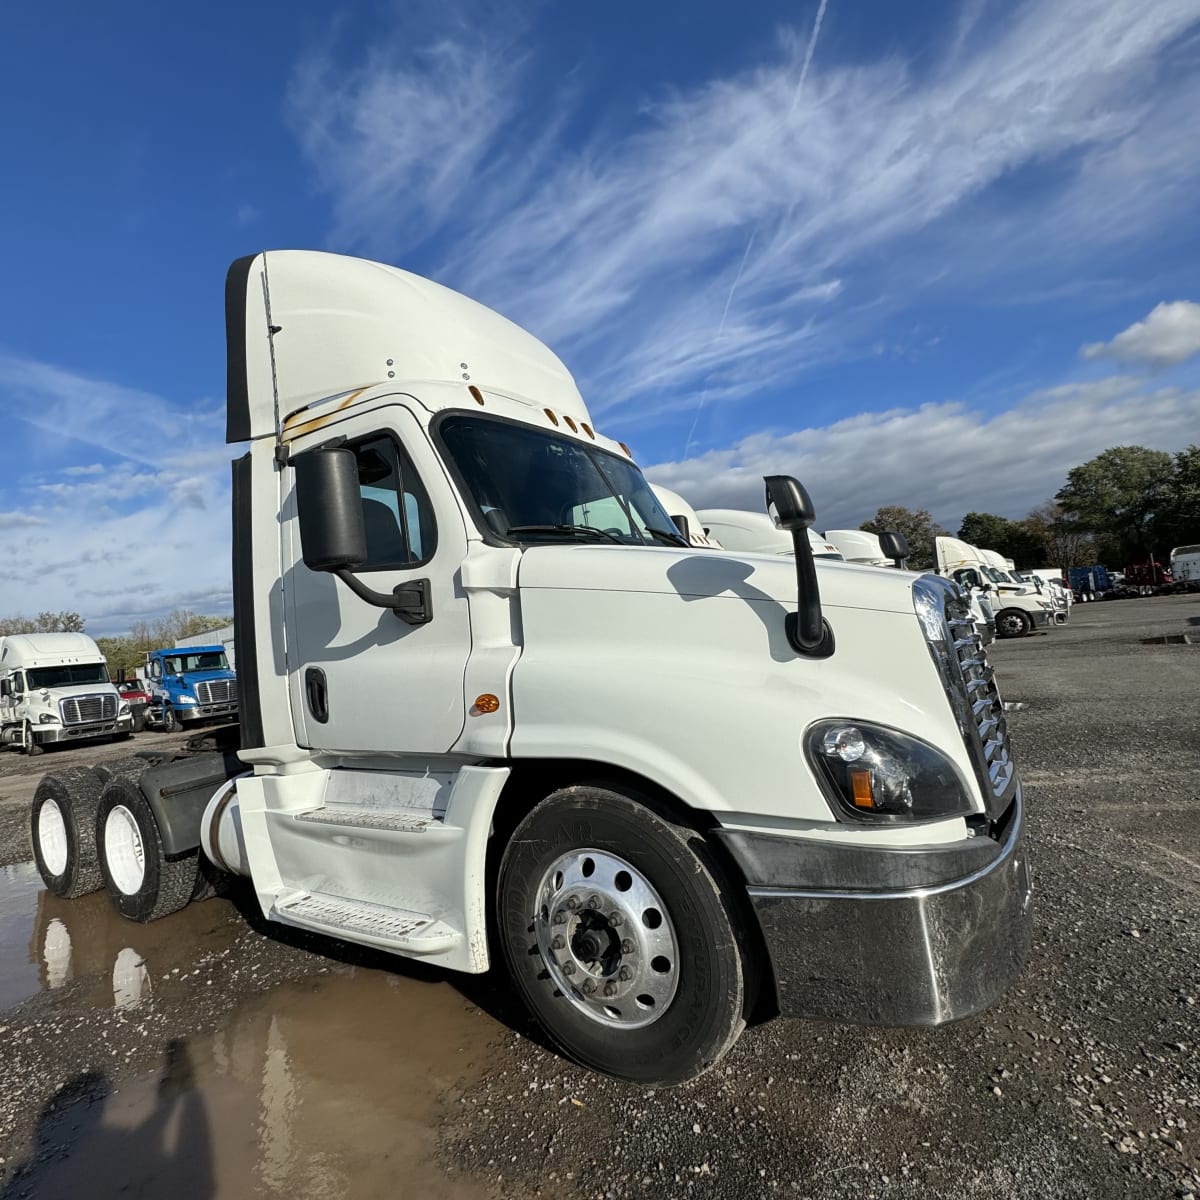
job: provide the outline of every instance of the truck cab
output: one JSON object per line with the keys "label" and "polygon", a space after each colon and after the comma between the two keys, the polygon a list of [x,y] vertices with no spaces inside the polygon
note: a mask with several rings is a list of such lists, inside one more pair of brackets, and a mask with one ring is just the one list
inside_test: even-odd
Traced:
{"label": "truck cab", "polygon": [[[792,554],[715,552],[683,538],[623,443],[598,429],[565,364],[527,332],[465,297],[395,267],[296,250],[239,259],[227,275],[228,441],[245,445],[234,466],[234,595],[240,719],[231,748],[109,778],[98,800],[96,856],[114,904],[132,919],[160,918],[188,901],[200,862],[249,879],[266,919],[469,973],[499,968],[555,1046],[584,1066],[641,1084],[682,1082],[720,1061],[747,1022],[778,1014],[877,1024],[938,1025],[989,1006],[1016,980],[1029,947],[1031,913],[1021,789],[995,680],[960,589],[943,579],[813,558],[814,505],[798,480],[771,475],[763,490]],[[44,781],[40,804],[71,805],[70,789]]]}
{"label": "truck cab", "polygon": [[221,645],[160,648],[147,654],[145,672],[152,701],[146,712],[146,723],[170,733],[187,725],[212,720],[237,718],[238,706],[236,676]]}
{"label": "truck cab", "polygon": [[129,704],[122,699],[110,681],[106,661],[93,640],[83,633],[64,632],[0,636],[0,742],[20,747],[25,754],[38,754],[45,745],[107,737],[127,738],[133,729]]}
{"label": "truck cab", "polygon": [[[789,556],[794,555],[794,543],[788,532],[777,525],[767,513],[744,510],[720,509],[705,509],[697,511],[697,516],[708,532],[708,536],[718,540],[724,549],[740,553]],[[842,559],[839,550],[815,530],[809,529],[806,534],[814,558],[836,561]]]}
{"label": "truck cab", "polygon": [[980,592],[989,598],[995,611],[997,636],[1001,638],[1023,637],[1037,631],[1043,631],[1055,625],[1054,603],[1041,597],[1034,585],[1013,581],[1005,566],[995,565],[996,552],[982,550],[958,538],[940,536],[935,539],[935,550],[940,574],[956,581],[964,588]]}

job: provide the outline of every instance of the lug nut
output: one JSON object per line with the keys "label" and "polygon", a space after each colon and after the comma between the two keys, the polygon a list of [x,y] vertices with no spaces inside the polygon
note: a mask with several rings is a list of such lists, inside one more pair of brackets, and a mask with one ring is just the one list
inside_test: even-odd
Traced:
{"label": "lug nut", "polygon": [[588,901],[588,907],[593,910],[598,910],[601,906],[601,899],[597,894],[593,894]]}
{"label": "lug nut", "polygon": [[580,902],[577,896],[571,895],[566,902],[566,906],[569,910],[574,911],[580,907]]}
{"label": "lug nut", "polygon": [[609,998],[615,996],[617,989],[615,984],[611,981],[605,984],[603,991],[604,997]]}
{"label": "lug nut", "polygon": [[626,982],[630,980],[633,976],[633,972],[631,968],[627,966],[621,966],[618,973],[618,976],[621,981]]}
{"label": "lug nut", "polygon": [[562,965],[562,970],[565,975],[570,976],[574,974],[576,969],[574,963],[568,962]]}
{"label": "lug nut", "polygon": [[633,940],[627,938],[622,940],[621,945],[621,952],[626,955],[633,955],[636,951],[636,946]]}
{"label": "lug nut", "polygon": [[584,993],[589,995],[594,994],[597,989],[596,982],[592,979],[587,979],[582,986],[582,990]]}
{"label": "lug nut", "polygon": [[609,915],[609,923],[616,928],[623,924],[623,917],[621,913],[615,910]]}
{"label": "lug nut", "polygon": [[566,914],[560,910],[555,912],[551,923],[556,926],[565,924],[568,919]]}
{"label": "lug nut", "polygon": [[556,935],[551,942],[551,948],[555,950],[560,950],[564,949],[566,944],[565,939],[562,935]]}

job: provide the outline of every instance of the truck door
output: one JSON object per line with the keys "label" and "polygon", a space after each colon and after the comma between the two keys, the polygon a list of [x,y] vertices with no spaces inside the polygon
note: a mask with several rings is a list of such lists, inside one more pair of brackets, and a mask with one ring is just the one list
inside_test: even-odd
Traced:
{"label": "truck door", "polygon": [[465,721],[464,676],[470,649],[469,613],[458,579],[466,548],[466,528],[448,479],[415,417],[400,402],[330,423],[292,442],[293,455],[337,439],[356,454],[369,560],[354,572],[373,590],[389,593],[398,584],[428,579],[433,618],[423,625],[408,624],[394,613],[363,601],[331,574],[311,571],[304,565],[295,505],[293,471],[284,471],[284,583],[290,704],[299,743],[317,750],[444,754],[459,738]]}

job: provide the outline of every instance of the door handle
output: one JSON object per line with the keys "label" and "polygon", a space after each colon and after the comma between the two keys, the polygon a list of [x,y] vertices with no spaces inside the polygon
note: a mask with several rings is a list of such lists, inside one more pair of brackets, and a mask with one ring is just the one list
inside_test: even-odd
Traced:
{"label": "door handle", "polygon": [[314,719],[319,723],[326,723],[329,718],[327,684],[323,670],[317,667],[308,667],[305,673],[305,692],[309,710]]}

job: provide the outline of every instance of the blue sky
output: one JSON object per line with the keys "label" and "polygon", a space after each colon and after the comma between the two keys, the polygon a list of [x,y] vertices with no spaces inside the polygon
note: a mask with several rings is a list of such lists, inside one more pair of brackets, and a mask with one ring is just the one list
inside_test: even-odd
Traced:
{"label": "blue sky", "polygon": [[566,359],[604,431],[630,442],[650,474],[701,505],[759,506],[762,474],[785,470],[806,480],[825,526],[857,524],[885,502],[928,508],[952,529],[970,508],[1021,516],[1060,487],[1067,469],[1112,444],[1139,442],[1171,451],[1200,438],[1200,244],[1195,201],[1200,182],[1200,11],[1192,0],[1041,0],[1037,3],[683,3],[580,5],[447,0],[441,3],[206,5],[202,15],[152,4],[21,6],[6,13],[0,89],[4,178],[0,226],[0,541],[7,549],[0,614],[76,607],[99,633],[175,607],[229,611],[228,458],[223,438],[223,274],[233,257],[267,247],[319,247],[384,259],[457,287],[529,327]]}

